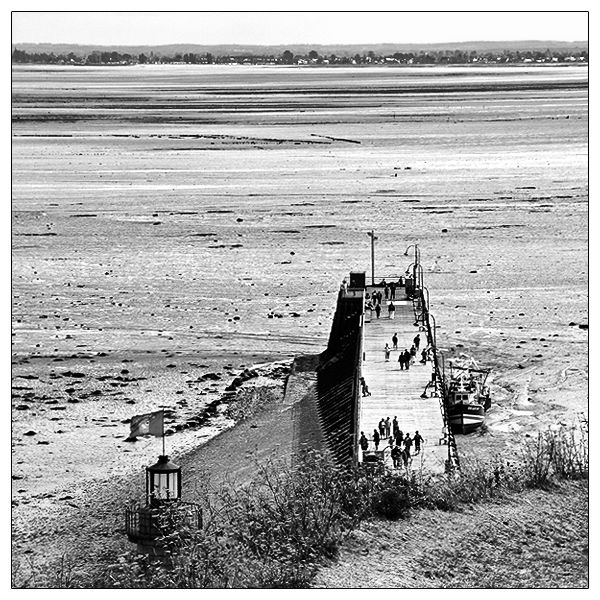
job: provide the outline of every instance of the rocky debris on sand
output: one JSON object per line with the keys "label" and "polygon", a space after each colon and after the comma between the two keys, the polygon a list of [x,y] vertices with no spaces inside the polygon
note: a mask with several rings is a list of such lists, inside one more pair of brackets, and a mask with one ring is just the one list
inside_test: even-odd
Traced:
{"label": "rocky debris on sand", "polygon": [[199,377],[197,381],[203,381],[212,380],[216,381],[221,379],[221,376],[217,373],[209,372]]}
{"label": "rocky debris on sand", "polygon": [[65,371],[60,374],[64,377],[77,378],[84,378],[86,374],[79,372],[69,371]]}
{"label": "rocky debris on sand", "polygon": [[245,382],[253,378],[258,376],[257,371],[250,369],[245,369],[242,373],[235,378],[230,385],[225,388],[226,391],[235,391],[239,387]]}

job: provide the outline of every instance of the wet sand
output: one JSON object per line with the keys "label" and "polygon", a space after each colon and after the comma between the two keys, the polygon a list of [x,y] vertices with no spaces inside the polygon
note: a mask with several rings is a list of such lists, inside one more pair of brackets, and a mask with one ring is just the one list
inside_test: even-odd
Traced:
{"label": "wet sand", "polygon": [[460,452],[512,451],[515,440],[550,425],[576,420],[578,411],[587,411],[587,126],[587,67],[381,69],[307,69],[191,66],[170,68],[14,68],[13,77],[12,309],[13,313],[13,503],[26,523],[28,509],[35,510],[91,483],[135,473],[156,454],[158,440],[125,445],[129,417],[162,406],[172,410],[168,426],[188,425],[167,439],[173,454],[192,448],[229,424],[216,418],[207,426],[192,424],[243,368],[323,350],[326,344],[339,281],[351,270],[370,270],[368,229],[377,230],[377,277],[403,273],[411,259],[402,256],[407,244],[419,243],[440,345],[448,359],[466,353],[493,370],[493,406],[487,417],[487,433],[460,438]]}

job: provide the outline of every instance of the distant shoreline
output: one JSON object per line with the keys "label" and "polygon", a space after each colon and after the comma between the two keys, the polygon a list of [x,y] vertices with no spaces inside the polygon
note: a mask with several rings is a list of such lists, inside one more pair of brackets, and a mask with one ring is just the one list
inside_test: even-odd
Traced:
{"label": "distant shoreline", "polygon": [[11,68],[52,67],[83,67],[87,68],[122,67],[141,67],[150,68],[159,67],[163,68],[180,67],[206,67],[210,68],[223,67],[268,67],[312,69],[329,68],[333,69],[352,68],[406,68],[415,69],[448,68],[499,68],[522,67],[548,68],[557,67],[589,67],[589,61],[571,62],[538,63],[534,62],[490,63],[425,64],[383,64],[379,63],[367,64],[296,64],[258,63],[254,64],[236,63],[201,64],[185,63],[155,63],[149,64],[131,63],[121,64],[115,63],[83,64],[29,63],[12,63]]}

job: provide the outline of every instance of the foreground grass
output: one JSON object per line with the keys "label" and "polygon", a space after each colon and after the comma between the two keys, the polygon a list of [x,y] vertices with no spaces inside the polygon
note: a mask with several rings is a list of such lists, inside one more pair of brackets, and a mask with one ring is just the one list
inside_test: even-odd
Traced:
{"label": "foreground grass", "polygon": [[[361,542],[356,549],[370,559],[364,562],[364,573],[384,570],[386,577],[376,577],[369,587],[422,587],[429,582],[434,587],[578,587],[586,583],[588,445],[587,421],[578,426],[545,432],[525,447],[520,460],[509,462],[497,456],[488,461],[463,462],[461,472],[436,477],[422,472],[392,472],[339,468],[318,453],[307,453],[293,468],[283,463],[257,464],[258,476],[248,486],[225,485],[206,502],[205,525],[201,531],[179,531],[162,540],[168,550],[166,561],[158,562],[130,553],[107,555],[107,564],[79,569],[65,559],[50,572],[35,574],[36,587],[227,588],[309,587],[315,578],[319,565],[335,557],[350,535]],[[350,576],[341,576],[341,587],[357,587],[370,578],[357,580],[354,557]],[[394,534],[373,566],[370,554],[391,529]],[[316,584],[336,588],[335,580],[317,579]],[[30,588],[33,582],[20,580],[15,573],[12,580]],[[576,490],[576,502],[570,496]]]}
{"label": "foreground grass", "polygon": [[393,522],[377,519],[363,524],[342,544],[338,558],[320,570],[312,583],[313,587],[338,588],[577,588],[588,586],[588,481],[565,482],[550,490],[531,490],[510,494],[500,499],[464,506],[458,511],[447,512],[425,509],[415,511],[408,520]]}

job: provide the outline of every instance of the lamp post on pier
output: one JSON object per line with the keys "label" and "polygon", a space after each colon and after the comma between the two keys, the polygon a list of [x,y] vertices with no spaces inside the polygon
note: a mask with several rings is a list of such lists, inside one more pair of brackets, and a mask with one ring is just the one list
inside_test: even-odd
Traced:
{"label": "lamp post on pier", "polygon": [[413,278],[415,282],[415,286],[420,287],[422,286],[422,268],[421,271],[421,277],[419,282],[417,284],[417,269],[420,264],[420,252],[418,244],[410,244],[406,249],[403,256],[408,256],[408,253],[411,248],[414,248],[414,252],[413,273]]}
{"label": "lamp post on pier", "polygon": [[375,242],[378,238],[375,235],[373,229],[367,234],[371,239],[371,265],[372,283],[373,287],[375,284]]}
{"label": "lamp post on pier", "polygon": [[434,351],[437,352],[437,346],[436,329],[437,327],[435,319],[433,315],[434,314],[428,313],[429,318],[433,321],[433,325],[431,328],[431,342],[434,348]]}
{"label": "lamp post on pier", "polygon": [[426,305],[425,303],[427,313],[429,313],[429,297],[430,297],[428,288],[423,285],[422,284],[421,289],[425,291],[427,296],[426,301]]}

